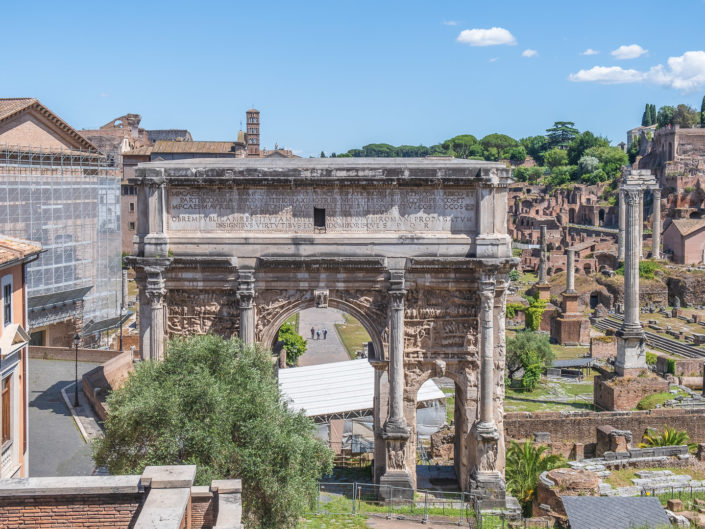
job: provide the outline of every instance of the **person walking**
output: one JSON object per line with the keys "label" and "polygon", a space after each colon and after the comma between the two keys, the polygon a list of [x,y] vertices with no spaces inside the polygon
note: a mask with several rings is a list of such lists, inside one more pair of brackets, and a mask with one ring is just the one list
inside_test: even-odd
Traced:
{"label": "person walking", "polygon": [[314,339],[315,331],[314,327],[313,326],[310,330],[311,334],[311,339]]}
{"label": "person walking", "polygon": [[319,340],[320,340],[321,331],[319,330],[317,330],[316,333],[316,339]]}
{"label": "person walking", "polygon": [[328,333],[327,329],[324,328],[323,331],[323,338],[324,340],[327,339],[327,331]]}

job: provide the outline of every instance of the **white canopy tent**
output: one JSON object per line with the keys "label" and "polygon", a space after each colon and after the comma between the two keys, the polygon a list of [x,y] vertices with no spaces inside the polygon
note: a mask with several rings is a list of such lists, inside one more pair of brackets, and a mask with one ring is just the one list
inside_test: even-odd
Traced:
{"label": "white canopy tent", "polygon": [[[306,415],[315,418],[317,422],[326,422],[331,419],[344,419],[372,415],[374,392],[374,369],[366,359],[354,360],[279,370],[279,388],[293,410],[304,410]],[[434,381],[428,380],[419,388],[418,397],[419,403],[444,399],[445,395]]]}

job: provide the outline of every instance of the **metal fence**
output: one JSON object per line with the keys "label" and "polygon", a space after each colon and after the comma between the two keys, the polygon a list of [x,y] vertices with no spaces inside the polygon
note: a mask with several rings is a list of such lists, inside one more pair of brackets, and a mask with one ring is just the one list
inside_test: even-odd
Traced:
{"label": "metal fence", "polygon": [[669,499],[679,499],[685,503],[689,503],[692,505],[696,499],[705,501],[705,487],[699,487],[687,486],[683,487],[671,486],[661,486],[663,487],[642,488],[641,492],[641,496],[656,496],[663,502]]}
{"label": "metal fence", "polygon": [[[509,519],[503,514],[492,515],[482,514],[475,496],[462,492],[450,492],[400,488],[396,487],[366,483],[320,482],[315,511],[310,514],[376,517],[413,521],[420,523],[446,524],[481,529],[509,529]],[[544,525],[525,525],[526,529],[530,527],[548,527]]]}

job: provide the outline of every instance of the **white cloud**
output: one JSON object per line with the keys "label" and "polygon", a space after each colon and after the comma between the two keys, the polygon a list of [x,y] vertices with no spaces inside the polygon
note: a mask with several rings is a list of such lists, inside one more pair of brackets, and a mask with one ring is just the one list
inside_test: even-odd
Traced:
{"label": "white cloud", "polygon": [[576,73],[569,75],[569,80],[575,82],[596,82],[604,84],[615,84],[645,82],[666,86],[684,92],[689,92],[705,87],[705,51],[699,51],[689,51],[680,56],[671,57],[667,60],[666,65],[657,65],[646,71],[642,71],[631,69],[626,69],[616,66],[609,67],[603,66],[596,66],[588,70],[581,70]]}
{"label": "white cloud", "polygon": [[447,21],[443,21],[442,24],[448,26],[457,26],[458,24],[458,22],[456,21],[451,20]]}
{"label": "white cloud", "polygon": [[591,48],[589,48],[587,49],[581,53],[581,55],[588,56],[596,55],[600,52]]}
{"label": "white cloud", "polygon": [[491,63],[495,62],[499,60],[499,57],[493,57],[488,60],[489,63]]}
{"label": "white cloud", "polygon": [[575,82],[596,82],[604,84],[616,84],[638,82],[644,79],[645,74],[636,70],[630,69],[626,69],[616,66],[608,67],[600,66],[596,66],[588,70],[581,70],[574,74],[570,74],[569,80]]}
{"label": "white cloud", "polygon": [[534,57],[538,55],[538,52],[535,50],[531,49],[527,49],[523,51],[521,55],[528,58]]}
{"label": "white cloud", "polygon": [[467,29],[462,31],[457,38],[458,42],[475,46],[511,45],[516,45],[516,38],[506,29],[498,27],[493,27],[488,29]]}
{"label": "white cloud", "polygon": [[103,98],[109,97],[109,94],[105,92],[101,93],[100,92],[100,97]]}
{"label": "white cloud", "polygon": [[621,45],[616,49],[611,52],[612,56],[618,59],[632,59],[637,58],[647,53],[648,50],[644,49],[640,45],[636,44],[632,44],[630,45]]}
{"label": "white cloud", "polygon": [[667,61],[667,68],[660,64],[652,68],[648,74],[649,80],[657,84],[665,85],[684,92],[689,92],[699,88],[705,85],[705,51],[689,51],[678,57],[670,57]]}

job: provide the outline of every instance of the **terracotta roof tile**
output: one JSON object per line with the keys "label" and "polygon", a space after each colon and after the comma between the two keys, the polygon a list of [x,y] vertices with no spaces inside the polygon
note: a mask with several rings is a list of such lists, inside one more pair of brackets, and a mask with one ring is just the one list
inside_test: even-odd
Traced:
{"label": "terracotta roof tile", "polygon": [[238,146],[242,148],[241,144],[234,142],[202,141],[185,142],[179,141],[157,141],[153,147],[153,153],[208,153],[212,154],[235,153]]}
{"label": "terracotta roof tile", "polygon": [[0,235],[0,265],[19,259],[21,259],[38,253],[42,250],[41,246],[37,243],[30,241]]}
{"label": "terracotta roof tile", "polygon": [[705,219],[676,219],[672,221],[676,228],[682,236],[686,236],[700,229],[705,227]]}
{"label": "terracotta roof tile", "polygon": [[3,119],[39,101],[34,98],[6,98],[4,99],[0,99],[0,119]]}

